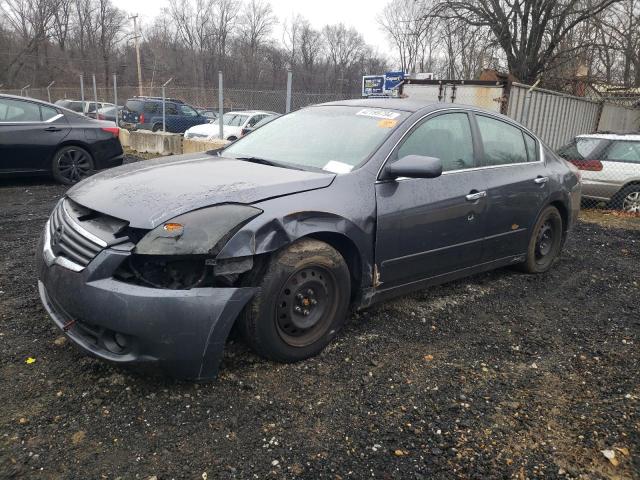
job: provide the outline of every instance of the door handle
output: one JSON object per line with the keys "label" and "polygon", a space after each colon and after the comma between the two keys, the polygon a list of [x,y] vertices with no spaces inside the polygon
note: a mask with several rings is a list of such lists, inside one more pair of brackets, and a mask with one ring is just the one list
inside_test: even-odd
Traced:
{"label": "door handle", "polygon": [[51,132],[57,132],[61,130],[62,129],[52,126],[45,128],[44,131]]}
{"label": "door handle", "polygon": [[535,177],[534,182],[537,184],[544,184],[548,182],[548,177],[544,177],[540,176],[536,178]]}
{"label": "door handle", "polygon": [[469,201],[475,201],[480,199],[486,197],[487,194],[486,191],[478,191],[480,192],[475,192],[467,194],[466,196],[466,200]]}

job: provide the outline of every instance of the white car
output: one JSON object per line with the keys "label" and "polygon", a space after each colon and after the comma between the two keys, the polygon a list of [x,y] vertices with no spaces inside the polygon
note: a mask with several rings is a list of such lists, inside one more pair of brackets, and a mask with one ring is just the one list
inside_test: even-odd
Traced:
{"label": "white car", "polygon": [[582,197],[588,199],[607,202],[609,207],[635,213],[640,213],[640,134],[590,134],[576,136],[572,142],[558,150],[558,154],[582,170]]}
{"label": "white car", "polygon": [[[223,117],[223,139],[233,141],[239,138],[243,135],[243,129],[253,127],[259,122],[266,118],[277,114],[273,112],[254,110],[249,111],[236,111],[225,113]],[[195,139],[210,140],[219,139],[219,125],[218,120],[208,123],[195,126],[188,129],[184,134],[184,138],[189,139]]]}

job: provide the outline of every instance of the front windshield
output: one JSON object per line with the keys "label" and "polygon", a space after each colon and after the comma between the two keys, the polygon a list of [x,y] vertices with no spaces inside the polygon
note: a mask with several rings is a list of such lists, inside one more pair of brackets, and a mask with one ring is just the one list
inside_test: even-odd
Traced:
{"label": "front windshield", "polygon": [[409,115],[405,112],[387,109],[344,106],[320,106],[303,109],[273,120],[250,134],[242,138],[224,150],[223,155],[236,158],[258,158],[303,167],[322,169],[336,173],[345,173],[368,158],[397,125]]}
{"label": "front windshield", "polygon": [[228,113],[223,115],[223,125],[230,126],[242,126],[248,118],[248,115],[241,115],[232,113]]}

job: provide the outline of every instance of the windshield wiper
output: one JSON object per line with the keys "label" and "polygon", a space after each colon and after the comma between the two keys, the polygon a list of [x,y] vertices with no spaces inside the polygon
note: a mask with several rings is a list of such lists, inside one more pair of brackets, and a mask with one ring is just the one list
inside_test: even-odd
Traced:
{"label": "windshield wiper", "polygon": [[303,170],[302,168],[298,167],[288,164],[262,158],[256,157],[232,157],[235,159],[259,164],[279,167],[299,170]]}

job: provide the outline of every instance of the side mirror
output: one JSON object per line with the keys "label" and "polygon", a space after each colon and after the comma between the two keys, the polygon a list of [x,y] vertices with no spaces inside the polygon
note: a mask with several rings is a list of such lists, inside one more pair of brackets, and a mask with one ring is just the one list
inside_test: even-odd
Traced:
{"label": "side mirror", "polygon": [[441,176],[443,167],[442,162],[439,158],[417,155],[407,155],[384,167],[385,178],[395,179],[399,177],[418,178],[435,178]]}

